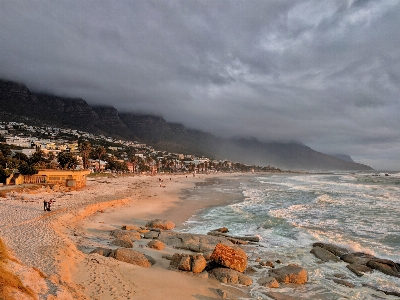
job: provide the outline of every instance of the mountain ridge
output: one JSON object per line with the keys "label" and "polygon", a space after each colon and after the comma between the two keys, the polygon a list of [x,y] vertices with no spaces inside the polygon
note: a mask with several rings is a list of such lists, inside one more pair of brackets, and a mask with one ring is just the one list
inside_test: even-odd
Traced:
{"label": "mountain ridge", "polygon": [[17,121],[22,120],[44,125],[52,125],[56,127],[67,127],[97,134],[102,134],[123,139],[137,140],[150,145],[159,150],[188,154],[193,154],[221,159],[227,159],[251,164],[268,165],[285,169],[314,170],[373,170],[369,166],[345,160],[318,152],[307,146],[297,143],[262,142],[254,138],[242,138],[228,139],[216,137],[212,134],[198,130],[186,128],[183,124],[167,122],[163,117],[159,116],[126,112],[120,112],[112,106],[89,105],[86,101],[80,98],[66,98],[50,95],[33,93],[23,84],[0,79],[0,118],[4,121]]}

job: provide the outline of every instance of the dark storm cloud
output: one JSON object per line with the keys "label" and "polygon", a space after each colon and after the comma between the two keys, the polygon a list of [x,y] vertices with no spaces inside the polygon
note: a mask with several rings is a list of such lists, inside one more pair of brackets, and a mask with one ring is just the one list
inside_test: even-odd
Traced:
{"label": "dark storm cloud", "polygon": [[261,1],[21,1],[0,1],[0,77],[24,82],[32,90],[84,98],[87,102],[112,105],[122,111],[139,111],[160,114],[170,121],[183,122],[186,126],[231,136],[254,136],[262,140],[299,141],[325,153],[345,153],[353,156],[355,160],[369,164],[376,168],[400,168],[399,94],[400,86],[400,24],[400,1],[289,0]]}

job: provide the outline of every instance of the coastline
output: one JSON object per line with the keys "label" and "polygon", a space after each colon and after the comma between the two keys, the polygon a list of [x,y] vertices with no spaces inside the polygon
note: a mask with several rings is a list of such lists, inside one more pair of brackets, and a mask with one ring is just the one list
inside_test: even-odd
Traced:
{"label": "coastline", "polygon": [[[207,178],[225,178],[239,175],[235,174],[187,175],[172,175],[99,178],[90,178],[87,187],[80,191],[52,191],[45,189],[18,194],[12,194],[5,199],[0,199],[0,216],[2,221],[0,225],[0,236],[20,261],[25,265],[41,271],[47,276],[39,280],[40,276],[31,270],[19,273],[24,283],[40,295],[38,299],[129,299],[133,296],[138,299],[216,299],[220,298],[216,292],[221,283],[213,279],[203,279],[167,270],[169,262],[160,257],[164,254],[174,254],[177,250],[167,247],[161,251],[148,249],[145,245],[148,241],[137,241],[133,247],[156,258],[156,264],[150,268],[133,266],[116,261],[104,259],[101,264],[92,262],[88,257],[89,250],[108,239],[110,230],[118,229],[123,225],[144,225],[147,221],[158,218],[171,220],[179,227],[198,210],[213,206],[229,203],[230,199],[204,199],[200,201],[185,201],[181,191],[193,188],[198,184],[204,183]],[[42,212],[43,199],[56,199],[52,212]],[[246,296],[242,290],[231,287],[223,287],[235,295]],[[41,284],[31,282],[33,277]]]}

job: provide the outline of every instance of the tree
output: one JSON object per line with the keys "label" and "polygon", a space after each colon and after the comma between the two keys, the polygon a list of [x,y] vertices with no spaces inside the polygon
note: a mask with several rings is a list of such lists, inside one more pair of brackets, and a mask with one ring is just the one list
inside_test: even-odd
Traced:
{"label": "tree", "polygon": [[5,183],[6,182],[6,178],[7,178],[12,174],[12,170],[8,169],[4,169],[1,165],[0,167],[0,181],[1,183]]}
{"label": "tree", "polygon": [[99,163],[98,165],[98,169],[100,172],[100,168],[101,158],[103,158],[106,153],[106,151],[104,147],[103,146],[100,146],[96,147],[93,151],[93,155],[97,158]]}
{"label": "tree", "polygon": [[128,167],[126,163],[115,160],[115,158],[111,158],[107,160],[107,168],[108,168],[115,171],[127,172],[128,171]]}
{"label": "tree", "polygon": [[75,169],[78,164],[78,161],[74,155],[70,153],[66,152],[62,152],[58,154],[58,156],[57,160],[62,169]]}
{"label": "tree", "polygon": [[38,170],[32,165],[27,163],[27,162],[23,162],[19,165],[18,169],[19,173],[23,175],[33,175],[38,173]]}
{"label": "tree", "polygon": [[84,169],[87,169],[88,167],[88,159],[90,154],[92,150],[92,148],[91,144],[87,141],[80,141],[78,148],[82,156],[83,161],[83,165]]}
{"label": "tree", "polygon": [[130,160],[133,165],[133,170],[134,174],[136,172],[139,159],[137,156],[133,155],[134,156],[131,156]]}
{"label": "tree", "polygon": [[28,162],[29,160],[28,156],[23,153],[18,152],[12,157],[17,160],[22,161]]}
{"label": "tree", "polygon": [[37,148],[36,150],[28,160],[29,164],[39,166],[44,165],[46,161],[45,159],[45,155],[44,151],[40,150],[40,148]]}

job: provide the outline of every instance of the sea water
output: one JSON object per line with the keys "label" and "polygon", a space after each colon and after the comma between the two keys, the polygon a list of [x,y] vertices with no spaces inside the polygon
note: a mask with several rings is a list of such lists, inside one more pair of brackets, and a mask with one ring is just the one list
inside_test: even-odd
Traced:
{"label": "sea water", "polygon": [[[400,292],[400,278],[389,276],[377,271],[358,277],[346,268],[346,262],[332,263],[323,263],[309,252],[314,242],[330,243],[347,248],[353,252],[363,252],[400,263],[400,174],[349,174],[341,174],[309,174],[245,175],[224,179],[212,179],[206,184],[187,191],[186,199],[195,201],[204,197],[224,197],[228,195],[235,200],[228,205],[210,208],[199,213],[186,222],[184,231],[196,233],[206,233],[211,229],[226,226],[232,235],[259,235],[262,239],[258,246],[251,246],[246,250],[253,264],[256,257],[260,257],[264,260],[281,260],[283,265],[291,263],[298,264],[307,270],[309,277],[308,283],[300,286],[284,285],[274,291],[306,299],[399,299],[373,289]],[[251,288],[252,299],[270,299],[262,293],[269,289],[255,284]],[[355,285],[353,289],[333,282],[337,275],[345,276],[347,281]],[[266,274],[268,267],[252,275],[254,280]]]}

